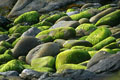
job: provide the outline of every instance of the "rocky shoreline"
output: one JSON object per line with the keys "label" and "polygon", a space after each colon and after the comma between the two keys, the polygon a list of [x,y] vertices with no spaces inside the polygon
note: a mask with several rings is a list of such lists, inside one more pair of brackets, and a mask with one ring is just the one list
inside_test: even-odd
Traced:
{"label": "rocky shoreline", "polygon": [[[79,1],[79,3],[75,2],[71,5],[56,10],[48,12],[46,9],[45,13],[41,13],[37,10],[31,10],[24,13],[24,11],[18,16],[14,18],[7,18],[3,16],[0,16],[0,73],[0,80],[119,80],[120,78],[120,63],[119,65],[120,59],[120,7],[119,3],[113,2],[108,4],[92,3],[87,3]],[[25,4],[34,4],[30,0],[30,2],[25,2]],[[69,0],[64,3],[68,3],[75,0]]]}

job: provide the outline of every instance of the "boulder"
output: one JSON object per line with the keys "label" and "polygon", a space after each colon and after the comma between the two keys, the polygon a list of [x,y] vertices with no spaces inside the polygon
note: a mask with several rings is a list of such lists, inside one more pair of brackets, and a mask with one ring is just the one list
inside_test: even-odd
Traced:
{"label": "boulder", "polygon": [[0,41],[7,40],[9,38],[8,35],[3,34],[5,35],[0,35]]}
{"label": "boulder", "polygon": [[6,72],[0,72],[0,75],[7,76],[19,76],[19,73],[16,71],[8,71]]}
{"label": "boulder", "polygon": [[17,43],[13,49],[12,52],[14,53],[12,55],[17,58],[20,56],[26,56],[31,49],[35,47],[41,43],[40,40],[33,37],[25,37],[23,38],[19,41]]}
{"label": "boulder", "polygon": [[89,20],[90,19],[85,18],[81,18],[79,21],[80,24],[86,23],[90,23]]}
{"label": "boulder", "polygon": [[60,52],[60,48],[58,44],[53,42],[47,42],[49,43],[45,43],[37,46],[31,50],[29,52],[27,56],[26,57],[26,62],[30,64],[32,60],[33,59],[34,59],[46,56],[55,56]]}

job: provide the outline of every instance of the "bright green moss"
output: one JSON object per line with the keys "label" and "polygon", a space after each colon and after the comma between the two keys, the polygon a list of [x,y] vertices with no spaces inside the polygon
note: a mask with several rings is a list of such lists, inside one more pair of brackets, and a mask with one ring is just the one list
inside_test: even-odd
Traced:
{"label": "bright green moss", "polygon": [[14,70],[20,72],[24,69],[24,68],[21,63],[17,60],[12,60],[8,62],[0,69],[0,72],[13,71]]}
{"label": "bright green moss", "polygon": [[0,54],[2,54],[8,49],[6,47],[2,46],[0,46]]}
{"label": "bright green moss", "polygon": [[39,21],[39,13],[36,11],[29,11],[31,12],[27,12],[21,15],[17,18],[14,20],[14,24],[22,23],[23,22],[36,23]]}
{"label": "bright green moss", "polygon": [[45,21],[52,22],[50,23],[55,23],[58,19],[64,16],[67,16],[67,14],[63,13],[59,13],[61,14],[56,14],[52,15],[45,19]]}
{"label": "bright green moss", "polygon": [[4,31],[6,32],[0,32],[0,35],[8,34],[8,31]]}
{"label": "bright green moss", "polygon": [[114,37],[109,37],[105,39],[93,46],[93,48],[98,50],[102,48],[107,45],[116,40]]}
{"label": "bright green moss", "polygon": [[48,30],[51,26],[41,26],[37,28],[41,30],[40,31]]}
{"label": "bright green moss", "polygon": [[32,69],[39,72],[55,72],[55,70],[51,68],[47,67],[38,67],[40,68],[35,69],[37,68]]}
{"label": "bright green moss", "polygon": [[92,50],[94,51],[88,51],[89,55],[92,57],[99,51]]}
{"label": "bright green moss", "polygon": [[90,56],[87,51],[86,51],[79,49],[75,49],[71,50],[67,50],[62,52],[57,55],[56,62],[56,69],[60,68],[60,66],[62,66],[64,64],[71,64],[69,63],[78,64],[79,63],[87,60],[90,59]]}
{"label": "bright green moss", "polygon": [[42,14],[39,18],[40,21],[42,21],[48,17],[50,16],[47,14]]}
{"label": "bright green moss", "polygon": [[91,51],[95,50],[91,47],[79,46],[75,46],[70,49],[81,49],[87,51]]}
{"label": "bright green moss", "polygon": [[46,56],[44,57],[43,57],[35,59],[32,60],[31,65],[33,68],[45,67],[54,68],[55,62],[55,58],[51,56]]}
{"label": "bright green moss", "polygon": [[52,26],[52,23],[45,21],[41,21],[43,22],[40,22],[36,24],[32,25],[32,27],[38,27],[36,28],[43,26]]}
{"label": "bright green moss", "polygon": [[117,10],[113,12],[108,14],[105,16],[99,19],[95,25],[98,26],[103,25],[107,25],[114,26],[120,23],[119,20],[120,22],[120,10]]}
{"label": "bright green moss", "polygon": [[118,44],[116,43],[118,42],[113,42],[109,44],[103,47],[106,48],[113,49],[116,48],[120,48]]}
{"label": "bright green moss", "polygon": [[57,69],[57,73],[61,73],[63,71],[67,69],[72,69],[76,70],[81,69],[86,69],[87,67],[82,65],[74,64],[64,64]]}
{"label": "bright green moss", "polygon": [[13,48],[16,44],[21,38],[17,38],[12,44]]}
{"label": "bright green moss", "polygon": [[115,53],[117,53],[119,50],[120,52],[120,48],[116,48],[111,50]]}
{"label": "bright green moss", "polygon": [[80,38],[78,39],[80,40],[87,40],[85,39],[89,36],[84,36]]}
{"label": "bright green moss", "polygon": [[86,39],[86,41],[88,41],[94,45],[98,43],[111,35],[111,31],[107,28],[103,26],[104,27],[101,27],[92,32]]}
{"label": "bright green moss", "polygon": [[12,48],[12,46],[9,42],[5,41],[1,41],[0,44],[0,46],[3,46],[7,48]]}
{"label": "bright green moss", "polygon": [[86,23],[84,24],[82,24],[78,26],[75,30],[77,31],[82,29],[83,30],[84,30],[88,33],[90,33],[96,29],[97,29],[95,25],[94,24]]}
{"label": "bright green moss", "polygon": [[99,8],[97,9],[100,10],[102,10],[100,11],[107,9],[111,7],[111,5],[109,4],[102,6]]}
{"label": "bright green moss", "polygon": [[70,8],[68,9],[67,9],[66,13],[75,11],[75,9]]}
{"label": "bright green moss", "polygon": [[115,54],[115,52],[110,49],[106,48],[103,48],[101,49],[97,52],[101,51],[105,51],[111,54]]}
{"label": "bright green moss", "polygon": [[90,11],[90,9],[83,11],[77,14],[72,15],[69,17],[73,20],[78,20],[82,18],[89,18],[93,16],[93,15]]}

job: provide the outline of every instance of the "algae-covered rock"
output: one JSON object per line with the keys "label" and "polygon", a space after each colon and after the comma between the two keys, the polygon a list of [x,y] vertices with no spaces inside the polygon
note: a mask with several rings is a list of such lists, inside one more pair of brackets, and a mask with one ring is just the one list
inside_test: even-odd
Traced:
{"label": "algae-covered rock", "polygon": [[89,9],[84,11],[83,11],[77,14],[72,15],[70,16],[72,20],[78,20],[82,18],[89,18],[93,16],[98,12],[100,12],[96,9]]}
{"label": "algae-covered rock", "polygon": [[21,38],[17,38],[12,44],[13,48],[20,39],[21,41]]}
{"label": "algae-covered rock", "polygon": [[86,41],[88,41],[94,45],[98,43],[104,39],[110,36],[111,35],[111,31],[107,28],[103,26],[99,28],[92,32],[86,39]]}
{"label": "algae-covered rock", "polygon": [[63,64],[70,64],[68,63],[78,64],[79,63],[90,59],[90,56],[87,51],[86,51],[79,49],[74,49],[72,50],[67,50],[62,52],[57,55],[56,62],[56,69],[60,68]]}
{"label": "algae-covered rock", "polygon": [[31,24],[36,23],[39,21],[39,13],[36,11],[29,11],[31,12],[27,12],[19,16],[19,17],[14,20],[14,24],[16,24],[24,22],[33,23]]}
{"label": "algae-covered rock", "polygon": [[101,51],[105,51],[111,54],[115,54],[114,50],[113,52],[112,49],[107,48],[103,48],[101,49],[97,52]]}
{"label": "algae-covered rock", "polygon": [[0,54],[2,54],[8,49],[6,47],[2,46],[0,46]]}
{"label": "algae-covered rock", "polygon": [[120,22],[120,10],[117,10],[113,12],[109,14],[108,14],[100,19],[99,19],[95,25],[97,26],[102,25],[107,25],[114,26],[120,23],[119,20]]}
{"label": "algae-covered rock", "polygon": [[119,48],[119,44],[117,42],[113,42],[105,46],[103,47],[105,48],[114,49],[115,48]]}
{"label": "algae-covered rock", "polygon": [[81,46],[74,46],[70,49],[81,49],[87,51],[92,51],[95,50],[91,47]]}
{"label": "algae-covered rock", "polygon": [[36,24],[32,25],[32,27],[38,27],[36,28],[43,26],[52,26],[52,23],[51,23],[47,21],[42,21]]}
{"label": "algae-covered rock", "polygon": [[37,68],[44,67],[54,68],[55,62],[55,58],[51,56],[47,56],[43,57],[34,59],[31,61],[31,65],[33,68]]}
{"label": "algae-covered rock", "polygon": [[89,36],[84,36],[80,38],[78,39],[80,40],[87,40],[85,39]]}
{"label": "algae-covered rock", "polygon": [[55,70],[51,68],[47,67],[41,67],[37,68],[33,68],[33,70],[40,72],[55,72]]}
{"label": "algae-covered rock", "polygon": [[83,24],[82,24],[78,26],[75,30],[76,30],[76,34],[78,31],[78,35],[80,30],[84,30],[86,32],[84,34],[88,35],[89,34],[95,30],[97,29],[95,25],[94,24],[87,23]]}
{"label": "algae-covered rock", "polygon": [[8,62],[0,69],[0,72],[13,71],[14,70],[20,72],[24,69],[24,68],[21,63],[17,60],[12,60]]}
{"label": "algae-covered rock", "polygon": [[105,39],[93,46],[94,49],[98,49],[97,50],[102,48],[107,45],[116,40],[114,37],[109,37]]}
{"label": "algae-covered rock", "polygon": [[75,11],[75,9],[70,8],[68,9],[67,9],[66,13]]}
{"label": "algae-covered rock", "polygon": [[45,30],[36,35],[36,38],[39,38],[41,41],[46,42],[51,41],[57,39],[68,39],[74,37],[75,37],[76,33],[74,28],[70,27],[64,27],[66,28],[63,27],[54,29]]}
{"label": "algae-covered rock", "polygon": [[0,55],[0,64],[3,64],[13,59],[14,59],[11,54],[11,51],[7,50],[6,49],[5,53]]}
{"label": "algae-covered rock", "polygon": [[57,69],[57,73],[60,73],[65,70],[70,69],[76,69],[74,70],[82,69],[86,69],[87,67],[82,65],[74,64],[64,64]]}
{"label": "algae-covered rock", "polygon": [[55,21],[56,21],[60,18],[64,16],[67,16],[67,14],[63,13],[59,13],[61,14],[56,14],[52,15],[45,19],[45,21],[52,22],[50,23],[55,23]]}
{"label": "algae-covered rock", "polygon": [[8,48],[12,48],[12,46],[9,42],[5,41],[1,41],[0,44],[0,46],[3,46],[8,49]]}
{"label": "algae-covered rock", "polygon": [[39,18],[40,21],[42,21],[48,17],[49,17],[49,14],[42,14]]}
{"label": "algae-covered rock", "polygon": [[70,48],[74,46],[83,46],[92,47],[92,44],[90,42],[83,40],[70,40],[66,41],[63,45],[63,47],[68,48]]}
{"label": "algae-covered rock", "polygon": [[79,21],[80,24],[86,23],[90,23],[88,18],[81,18]]}
{"label": "algae-covered rock", "polygon": [[98,10],[102,10],[101,11],[112,7],[117,5],[113,4],[106,4],[106,5],[99,7]]}
{"label": "algae-covered rock", "polygon": [[42,31],[47,30],[52,26],[42,26],[38,27],[39,30]]}

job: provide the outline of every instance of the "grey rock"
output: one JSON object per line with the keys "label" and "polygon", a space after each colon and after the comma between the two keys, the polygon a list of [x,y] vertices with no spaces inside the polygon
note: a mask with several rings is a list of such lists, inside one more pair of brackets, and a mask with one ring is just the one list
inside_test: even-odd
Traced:
{"label": "grey rock", "polygon": [[0,16],[0,26],[6,28],[6,25],[10,24],[12,22],[10,21],[6,18],[2,16]]}
{"label": "grey rock", "polygon": [[54,40],[54,42],[59,44],[62,49],[64,42],[65,44],[65,40],[63,39],[58,39]]}
{"label": "grey rock", "polygon": [[88,69],[90,71],[97,73],[111,72],[112,72],[120,70],[120,63],[119,65],[120,61],[120,52],[116,53],[118,54],[114,54],[110,56],[105,59],[100,60],[99,62]]}
{"label": "grey rock", "polygon": [[97,53],[92,57],[87,65],[87,68],[89,68],[94,65],[98,63],[101,59],[104,59],[110,56],[111,56],[111,54],[107,52],[103,51],[101,51]]}
{"label": "grey rock", "polygon": [[26,57],[26,62],[30,64],[32,60],[33,59],[34,59],[46,56],[55,56],[60,52],[60,48],[58,44],[53,42],[47,42],[49,43],[45,43],[37,46],[31,50],[29,52],[27,56]]}
{"label": "grey rock", "polygon": [[22,56],[26,56],[31,49],[35,47],[41,43],[39,39],[32,37],[25,37],[23,38],[18,42],[17,43],[13,49],[12,52],[13,52],[13,56],[17,58],[17,57]]}
{"label": "grey rock", "polygon": [[61,27],[71,27],[75,28],[79,25],[80,25],[78,21],[61,21],[53,25],[50,29],[53,29]]}
{"label": "grey rock", "polygon": [[7,40],[9,38],[8,35],[4,34],[5,35],[0,35],[0,41]]}
{"label": "grey rock", "polygon": [[12,44],[17,38],[15,37],[11,37],[6,40],[6,41]]}
{"label": "grey rock", "polygon": [[34,27],[31,28],[24,32],[21,36],[22,37],[30,36],[35,37],[40,31],[38,28]]}
{"label": "grey rock", "polygon": [[19,76],[19,73],[16,71],[8,71],[6,72],[0,72],[0,75],[5,76]]}
{"label": "grey rock", "polygon": [[71,12],[67,12],[66,14],[69,16],[79,13],[79,11],[75,11]]}
{"label": "grey rock", "polygon": [[74,80],[70,78],[60,77],[47,77],[49,78],[41,79],[37,79],[40,80]]}
{"label": "grey rock", "polygon": [[86,23],[90,23],[89,20],[90,19],[84,18],[80,19],[79,22],[81,24]]}
{"label": "grey rock", "polygon": [[26,80],[32,80],[33,78],[38,79],[41,75],[45,74],[43,72],[39,72],[29,69],[25,69],[21,72],[20,77]]}
{"label": "grey rock", "polygon": [[[66,41],[63,45],[63,47],[70,48],[74,46],[84,46],[91,47],[92,45],[90,42],[82,40],[70,40]],[[67,46],[68,45],[70,46]]]}

